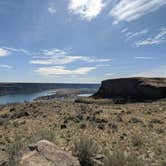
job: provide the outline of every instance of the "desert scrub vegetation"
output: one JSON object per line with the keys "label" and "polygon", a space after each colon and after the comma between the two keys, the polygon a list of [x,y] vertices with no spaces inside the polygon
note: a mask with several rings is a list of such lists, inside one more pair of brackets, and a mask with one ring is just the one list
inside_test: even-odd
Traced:
{"label": "desert scrub vegetation", "polygon": [[75,156],[77,156],[80,162],[81,166],[95,166],[96,164],[95,158],[98,153],[99,149],[98,145],[97,144],[93,139],[89,138],[88,138],[84,136],[85,137],[83,137],[76,141],[74,147],[73,152]]}
{"label": "desert scrub vegetation", "polygon": [[81,166],[150,166],[148,162],[138,157],[134,154],[130,152],[131,153],[125,153],[124,149],[114,150],[104,149],[106,148],[101,149],[98,147],[100,147],[94,140],[84,136],[77,141],[75,143],[73,154],[78,157],[78,158],[80,162]]}
{"label": "desert scrub vegetation", "polygon": [[131,138],[131,142],[133,146],[138,146],[136,147],[141,146],[143,145],[145,140],[143,138],[141,134],[136,133],[132,135]]}
{"label": "desert scrub vegetation", "polygon": [[119,151],[112,152],[108,150],[106,150],[105,153],[103,162],[102,166],[150,166],[150,165],[141,159],[138,159],[135,155],[131,154],[125,154],[123,150],[119,150]]}
{"label": "desert scrub vegetation", "polygon": [[17,135],[16,135],[14,139],[13,143],[8,144],[6,150],[7,148],[7,150],[9,157],[8,161],[7,166],[17,166],[19,162],[18,158],[21,156],[21,152],[26,146],[26,142],[21,139],[21,137]]}
{"label": "desert scrub vegetation", "polygon": [[89,97],[90,98],[77,98],[75,101],[75,103],[90,104],[104,105],[108,105],[113,104],[113,101],[110,99],[99,99],[97,100],[93,98]]}
{"label": "desert scrub vegetation", "polygon": [[44,129],[37,131],[32,131],[30,136],[29,141],[32,143],[42,140],[47,140],[53,142],[55,142],[55,138],[56,136],[55,131],[51,128],[47,128],[49,129]]}
{"label": "desert scrub vegetation", "polygon": [[7,119],[3,118],[0,117],[0,125],[5,125],[7,123]]}

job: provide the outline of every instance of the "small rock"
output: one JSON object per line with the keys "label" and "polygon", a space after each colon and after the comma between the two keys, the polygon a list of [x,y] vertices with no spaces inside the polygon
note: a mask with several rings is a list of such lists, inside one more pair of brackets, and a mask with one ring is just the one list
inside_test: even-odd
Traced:
{"label": "small rock", "polygon": [[98,128],[102,130],[106,129],[105,128],[105,125],[101,123],[99,125],[98,123]]}
{"label": "small rock", "polygon": [[10,108],[9,112],[10,111],[11,112],[15,111],[15,108]]}
{"label": "small rock", "polygon": [[143,121],[137,118],[133,117],[129,120],[129,123],[143,123]]}
{"label": "small rock", "polygon": [[152,123],[159,124],[163,124],[163,122],[161,120],[157,119],[153,119],[149,122]]}
{"label": "small rock", "polygon": [[80,127],[81,129],[85,129],[86,128],[86,124],[81,124]]}
{"label": "small rock", "polygon": [[64,124],[63,124],[59,127],[62,129],[66,129],[68,127]]}

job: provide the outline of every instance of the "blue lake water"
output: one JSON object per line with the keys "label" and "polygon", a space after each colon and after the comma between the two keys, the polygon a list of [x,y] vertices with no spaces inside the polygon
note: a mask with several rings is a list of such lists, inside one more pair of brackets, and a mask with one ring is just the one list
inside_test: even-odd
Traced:
{"label": "blue lake water", "polygon": [[51,95],[56,92],[54,90],[54,92],[52,91],[48,90],[50,91],[46,91],[31,93],[25,93],[17,94],[13,94],[2,96],[0,96],[0,105],[12,103],[21,103],[27,101],[25,102],[30,102],[39,97],[44,96]]}

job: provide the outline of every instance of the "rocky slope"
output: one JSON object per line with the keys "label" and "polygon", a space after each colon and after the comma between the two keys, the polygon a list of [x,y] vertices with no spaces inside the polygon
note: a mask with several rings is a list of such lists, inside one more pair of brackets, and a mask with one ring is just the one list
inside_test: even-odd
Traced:
{"label": "rocky slope", "polygon": [[164,98],[166,98],[166,78],[122,78],[118,79],[112,79],[103,81],[100,88],[97,93],[94,94],[94,97],[99,98],[104,98],[121,99],[127,101],[139,101],[154,100]]}

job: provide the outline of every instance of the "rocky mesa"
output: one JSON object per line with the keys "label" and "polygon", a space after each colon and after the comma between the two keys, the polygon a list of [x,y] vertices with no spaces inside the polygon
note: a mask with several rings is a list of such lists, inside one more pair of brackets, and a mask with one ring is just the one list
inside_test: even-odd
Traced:
{"label": "rocky mesa", "polygon": [[98,92],[94,94],[94,97],[97,98],[111,98],[116,100],[117,99],[121,99],[125,101],[135,101],[139,102],[149,100],[155,100],[159,99],[166,98],[166,78],[149,78],[141,77],[138,77],[134,78],[125,78],[113,79],[102,81],[101,87],[99,88]]}

